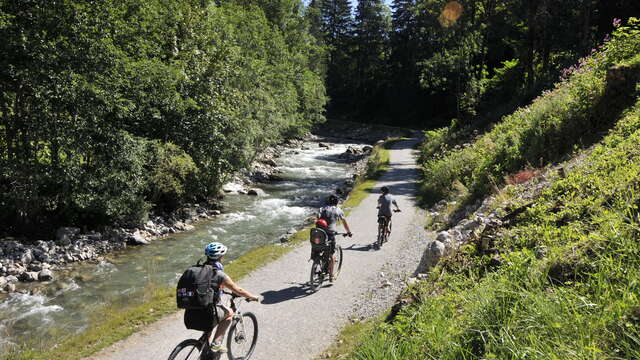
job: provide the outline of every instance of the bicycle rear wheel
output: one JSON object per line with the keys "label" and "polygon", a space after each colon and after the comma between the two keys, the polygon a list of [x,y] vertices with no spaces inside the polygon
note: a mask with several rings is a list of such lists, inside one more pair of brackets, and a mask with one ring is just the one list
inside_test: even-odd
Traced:
{"label": "bicycle rear wheel", "polygon": [[384,240],[384,232],[385,232],[384,228],[384,224],[380,224],[378,230],[377,238],[375,244],[375,248],[379,249],[382,245]]}
{"label": "bicycle rear wheel", "polygon": [[334,274],[335,279],[339,276],[341,269],[343,261],[343,251],[340,245],[338,245],[337,244],[335,253]]}
{"label": "bicycle rear wheel", "polygon": [[309,285],[310,285],[312,291],[316,291],[318,288],[322,283],[324,278],[324,274],[322,270],[322,264],[320,259],[314,259],[313,262],[311,269]]}
{"label": "bicycle rear wheel", "polygon": [[196,360],[200,359],[200,351],[202,344],[199,340],[193,339],[189,339],[184,341],[177,345],[169,356],[168,360]]}
{"label": "bicycle rear wheel", "polygon": [[227,339],[228,356],[229,360],[248,360],[254,351],[258,337],[258,324],[256,316],[250,312],[244,312],[241,319],[234,319],[228,334]]}

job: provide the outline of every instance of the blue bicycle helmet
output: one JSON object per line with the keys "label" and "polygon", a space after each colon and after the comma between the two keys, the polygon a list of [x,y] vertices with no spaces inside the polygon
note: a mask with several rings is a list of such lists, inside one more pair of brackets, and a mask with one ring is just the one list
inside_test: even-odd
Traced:
{"label": "blue bicycle helmet", "polygon": [[205,247],[205,255],[209,258],[213,260],[216,260],[225,255],[228,249],[226,246],[221,243],[217,242],[212,242]]}

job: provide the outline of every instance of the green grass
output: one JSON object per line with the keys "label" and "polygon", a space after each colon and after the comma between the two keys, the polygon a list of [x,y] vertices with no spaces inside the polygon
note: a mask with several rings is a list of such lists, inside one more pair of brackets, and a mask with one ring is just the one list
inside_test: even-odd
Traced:
{"label": "green grass", "polygon": [[[108,346],[129,336],[165,316],[177,311],[175,301],[175,289],[171,287],[156,287],[151,283],[147,289],[144,303],[135,307],[123,308],[117,305],[96,309],[95,320],[90,328],[82,334],[66,338],[60,343],[56,345],[52,340],[46,339],[37,344],[27,344],[9,353],[0,356],[3,360],[80,359],[95,353]],[[279,258],[292,250],[298,245],[308,240],[310,227],[306,227],[293,235],[286,246],[270,245],[252,249],[230,264],[225,266],[225,270],[235,281],[239,281],[253,271]],[[344,206],[355,207],[369,194],[376,182],[368,177],[378,177],[388,169],[389,159],[389,148],[401,138],[387,140],[382,146],[375,147],[368,163],[367,172],[357,183]],[[175,339],[176,343],[181,339]]]}
{"label": "green grass", "polygon": [[[620,91],[610,87],[606,80],[609,61],[615,54],[616,44],[624,43],[626,47],[640,49],[640,34],[632,38],[625,38],[609,46],[589,59],[581,70],[538,98],[530,105],[507,116],[498,124],[467,146],[456,145],[457,141],[469,137],[465,130],[457,130],[455,124],[448,128],[426,132],[422,158],[424,174],[420,189],[421,200],[429,205],[448,197],[457,198],[459,206],[464,206],[505,183],[503,177],[528,167],[541,167],[562,159],[575,150],[588,146],[600,140],[601,136],[610,128],[623,110],[632,104],[639,90],[632,87],[640,77],[640,57],[632,56],[623,60],[623,65],[629,68],[626,74],[627,89]],[[638,52],[628,51],[634,55]]]}
{"label": "green grass", "polygon": [[[466,243],[430,270],[429,278],[409,290],[416,302],[402,309],[392,322],[380,324],[370,331],[345,358],[361,360],[388,359],[640,359],[640,173],[640,58],[637,49],[640,44],[639,30],[606,44],[604,56],[596,55],[586,67],[526,108],[517,111],[466,147],[455,146],[457,134],[451,128],[428,133],[422,149],[425,168],[422,196],[431,203],[445,197],[466,201],[501,185],[504,176],[528,166],[544,166],[579,152],[574,166],[563,176],[554,176],[551,185],[534,199],[532,206],[520,214],[508,226],[492,230],[483,238]],[[612,91],[606,81],[606,70],[611,64],[609,56],[618,56],[617,63],[627,68],[625,91]],[[497,194],[493,206],[510,207],[496,202],[518,200],[517,186]],[[582,147],[593,142],[597,145],[582,153]]]}
{"label": "green grass", "polygon": [[518,216],[510,227],[501,229],[491,241],[489,249],[481,248],[476,241],[465,245],[457,252],[441,261],[430,273],[430,277],[413,289],[418,302],[403,309],[391,324],[382,324],[369,333],[347,358],[356,359],[640,359],[640,210],[640,100],[635,105],[624,111],[608,134],[579,164],[556,181],[536,199],[533,206]]}
{"label": "green grass", "polygon": [[366,338],[367,334],[373,330],[382,323],[382,317],[370,319],[364,321],[360,321],[348,324],[342,329],[335,342],[316,359],[324,359],[337,360],[345,358],[347,356]]}

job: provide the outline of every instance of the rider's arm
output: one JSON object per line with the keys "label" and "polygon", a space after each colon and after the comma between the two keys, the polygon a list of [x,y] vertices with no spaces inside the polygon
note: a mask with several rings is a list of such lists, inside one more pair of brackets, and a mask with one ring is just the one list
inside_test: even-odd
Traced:
{"label": "rider's arm", "polygon": [[249,299],[254,300],[258,300],[259,298],[260,297],[256,296],[240,287],[232,281],[230,277],[226,277],[222,283],[224,287],[230,290],[234,293]]}
{"label": "rider's arm", "polygon": [[342,223],[347,232],[347,233],[351,233],[350,229],[347,222],[346,223],[346,219],[343,218],[342,221]]}
{"label": "rider's arm", "polygon": [[397,203],[395,199],[392,200],[393,205],[395,205],[396,209],[397,210],[399,211],[400,210]]}

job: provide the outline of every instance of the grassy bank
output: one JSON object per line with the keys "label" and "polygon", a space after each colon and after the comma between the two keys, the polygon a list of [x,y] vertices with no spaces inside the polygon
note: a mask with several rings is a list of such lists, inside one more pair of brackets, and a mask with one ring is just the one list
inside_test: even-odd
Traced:
{"label": "grassy bank", "polygon": [[419,304],[404,309],[393,323],[378,328],[364,340],[351,357],[355,359],[398,359],[421,358],[448,359],[629,359],[640,358],[640,297],[640,246],[637,241],[640,223],[640,101],[623,116],[623,118],[604,141],[578,166],[544,192],[540,198],[507,229],[502,229],[489,249],[483,249],[475,243],[468,244],[458,253],[440,263],[432,272],[430,278],[415,289]]}
{"label": "grassy bank", "polygon": [[[425,159],[426,175],[443,177],[425,179],[426,194],[437,200],[464,186],[471,199],[475,191],[501,185],[503,176],[520,169],[546,149],[542,165],[569,154],[580,154],[570,168],[561,169],[547,188],[507,223],[462,246],[431,270],[428,278],[409,290],[416,302],[402,309],[392,322],[379,325],[365,336],[347,358],[354,359],[633,359],[640,358],[640,167],[640,79],[637,75],[640,61],[637,53],[620,51],[640,44],[640,31],[631,31],[622,44],[614,42],[605,47],[605,56],[584,61],[604,62],[587,66],[530,106],[509,116],[470,146],[441,150],[451,134],[444,130],[428,145],[432,155]],[[506,191],[496,199],[509,212],[515,210],[506,204],[518,202],[518,192]],[[624,93],[613,91],[617,71],[626,72]],[[623,59],[607,74],[604,68],[610,56]],[[595,141],[596,145],[583,153],[579,147]]]}
{"label": "grassy bank", "polygon": [[[47,340],[43,340],[36,344],[29,344],[9,354],[4,354],[1,358],[5,360],[20,360],[63,359],[70,360],[81,359],[95,353],[112,344],[125,338],[167,315],[176,312],[175,291],[173,287],[158,287],[150,284],[143,304],[125,309],[117,306],[108,307],[97,310],[94,323],[82,334],[70,337],[55,346]],[[281,257],[293,249],[298,245],[308,240],[310,228],[306,228],[293,235],[287,246],[272,245],[256,248],[246,253],[232,263],[226,266],[225,270],[236,282],[253,271]],[[366,172],[357,182],[345,205],[353,208],[357,206],[366,196],[375,184],[375,178],[380,176],[388,168],[389,160],[389,148],[400,139],[392,139],[379,146],[375,146],[368,163]],[[176,343],[181,339],[175,339]]]}
{"label": "grassy bank", "polygon": [[[590,145],[600,140],[602,135],[611,127],[623,110],[632,104],[635,94],[635,81],[640,78],[640,59],[636,55],[640,49],[640,35],[627,30],[618,30],[614,40],[606,44],[602,50],[583,60],[579,66],[568,79],[562,81],[551,91],[544,93],[530,105],[509,115],[483,135],[474,137],[468,134],[455,123],[449,128],[427,132],[422,157],[424,176],[421,186],[421,197],[426,204],[432,204],[443,198],[454,196],[461,206],[480,197],[497,186],[501,186],[506,176],[527,167],[540,167],[562,159],[573,151]],[[464,147],[458,144],[460,139],[472,139]],[[610,66],[618,64],[616,72],[610,71]]]}

